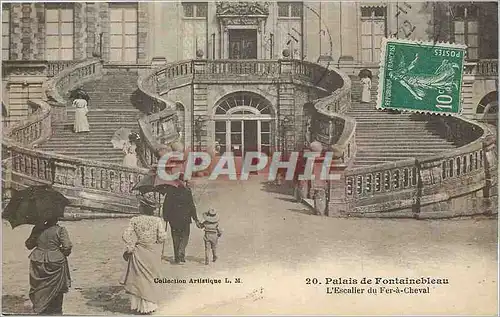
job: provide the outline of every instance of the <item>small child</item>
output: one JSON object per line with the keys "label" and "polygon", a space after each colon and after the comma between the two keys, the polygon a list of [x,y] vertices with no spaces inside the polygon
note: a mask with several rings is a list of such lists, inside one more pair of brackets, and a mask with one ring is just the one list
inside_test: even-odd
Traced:
{"label": "small child", "polygon": [[204,220],[201,226],[204,230],[205,234],[204,236],[205,250],[205,265],[209,265],[209,249],[212,248],[213,260],[214,263],[217,259],[216,250],[218,239],[222,235],[222,231],[219,227],[219,218],[214,208],[210,208],[207,213],[203,213],[203,218]]}

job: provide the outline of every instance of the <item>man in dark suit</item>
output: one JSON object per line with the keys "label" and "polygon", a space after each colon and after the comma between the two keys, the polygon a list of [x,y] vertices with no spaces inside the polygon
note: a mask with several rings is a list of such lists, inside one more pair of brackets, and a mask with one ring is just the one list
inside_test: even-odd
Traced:
{"label": "man in dark suit", "polygon": [[170,224],[172,240],[173,240],[174,256],[174,260],[177,265],[185,262],[185,250],[189,240],[191,220],[195,221],[196,224],[200,229],[201,225],[198,219],[194,202],[191,190],[184,181],[183,184],[177,187],[172,186],[168,186],[166,190],[166,196],[163,205],[163,217],[166,222]]}

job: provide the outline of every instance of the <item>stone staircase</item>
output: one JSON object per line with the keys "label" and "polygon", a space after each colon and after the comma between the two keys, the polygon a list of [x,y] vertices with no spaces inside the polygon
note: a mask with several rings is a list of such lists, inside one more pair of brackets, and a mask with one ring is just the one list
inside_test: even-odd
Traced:
{"label": "stone staircase", "polygon": [[72,132],[74,117],[74,108],[68,108],[68,121],[64,123],[57,123],[53,125],[53,133],[50,139],[38,147],[43,150],[76,157],[104,162],[121,164],[124,155],[120,149],[114,149],[110,141],[115,131],[123,127],[138,132],[138,118],[143,114],[132,105],[133,94],[137,89],[138,73],[126,72],[104,74],[100,79],[83,84],[82,87],[90,96],[88,119],[90,127],[90,133],[76,133]]}
{"label": "stone staircase", "polygon": [[352,108],[345,114],[356,120],[357,124],[356,136],[357,152],[354,162],[354,166],[365,166],[413,158],[424,157],[455,148],[454,144],[442,138],[436,131],[437,126],[427,121],[425,115],[381,111],[376,109],[376,103],[378,84],[378,79],[374,78],[372,84],[372,103],[360,103],[361,91],[361,83],[357,77],[351,77],[352,83]]}

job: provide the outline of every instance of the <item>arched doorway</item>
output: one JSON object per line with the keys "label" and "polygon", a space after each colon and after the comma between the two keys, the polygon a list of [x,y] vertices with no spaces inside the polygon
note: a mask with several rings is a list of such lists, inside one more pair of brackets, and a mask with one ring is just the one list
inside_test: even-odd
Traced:
{"label": "arched doorway", "polygon": [[476,110],[476,114],[483,114],[477,118],[491,124],[496,124],[497,120],[498,110],[498,91],[492,91],[484,96],[479,103]]}
{"label": "arched doorway", "polygon": [[249,92],[239,92],[228,95],[217,103],[214,113],[215,127],[215,141],[220,147],[219,153],[232,152],[234,156],[243,156],[246,152],[253,151],[258,151],[270,155],[273,149],[274,121],[274,112],[271,103],[260,95]]}

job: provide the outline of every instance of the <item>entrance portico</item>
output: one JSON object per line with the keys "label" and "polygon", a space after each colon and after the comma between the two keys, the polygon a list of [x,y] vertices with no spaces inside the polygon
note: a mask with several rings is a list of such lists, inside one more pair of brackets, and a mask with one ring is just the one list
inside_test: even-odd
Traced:
{"label": "entrance portico", "polygon": [[220,50],[221,59],[262,59],[266,58],[263,48],[263,33],[269,12],[268,8],[265,4],[253,3],[254,4],[242,2],[237,4],[230,4],[225,2],[217,3],[217,18],[219,22],[220,42],[221,52]]}
{"label": "entrance portico", "polygon": [[213,118],[215,122],[215,141],[220,147],[219,153],[232,152],[234,156],[244,156],[246,152],[250,152],[258,151],[270,155],[272,152],[274,144],[273,139],[275,127],[275,117],[273,108],[269,101],[254,93],[246,92],[239,92],[228,95],[218,102],[215,110]]}

